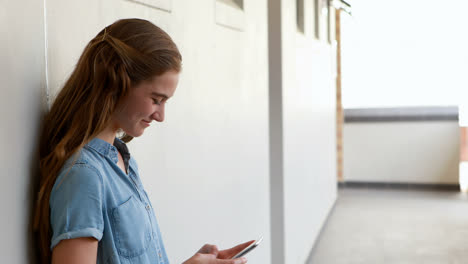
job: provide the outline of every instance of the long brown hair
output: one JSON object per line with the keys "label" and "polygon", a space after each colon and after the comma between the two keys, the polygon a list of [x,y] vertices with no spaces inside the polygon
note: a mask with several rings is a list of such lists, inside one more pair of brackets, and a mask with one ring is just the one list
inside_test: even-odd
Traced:
{"label": "long brown hair", "polygon": [[[49,202],[51,191],[60,170],[66,161],[81,148],[109,125],[113,113],[117,105],[128,93],[129,89],[140,82],[169,71],[180,72],[182,59],[177,47],[168,34],[153,24],[145,20],[137,19],[121,19],[105,28],[95,37],[86,46],[73,72],[57,96],[50,110],[45,116],[39,142],[40,182],[34,218],[34,229],[38,238],[39,248],[42,263],[50,263],[51,257],[50,243],[51,239],[50,213]],[[123,140],[127,142],[132,138],[126,135]]]}

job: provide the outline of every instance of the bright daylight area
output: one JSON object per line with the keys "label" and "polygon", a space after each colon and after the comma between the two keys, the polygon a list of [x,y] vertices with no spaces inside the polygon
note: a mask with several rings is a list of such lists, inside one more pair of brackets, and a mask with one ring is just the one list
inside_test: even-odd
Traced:
{"label": "bright daylight area", "polygon": [[460,0],[434,1],[436,0],[396,1],[372,0],[351,0],[352,16],[342,15],[342,70],[343,108],[396,107],[401,106],[446,106],[467,103],[468,80],[467,76],[468,62],[468,34],[464,33],[468,24],[466,12],[468,8],[468,1]]}
{"label": "bright daylight area", "polygon": [[342,106],[344,110],[344,124],[337,134],[343,137],[337,153],[342,159],[342,174],[337,200],[310,258],[309,264],[386,263],[390,264],[413,263],[466,263],[468,248],[465,243],[468,230],[467,196],[468,182],[468,151],[467,136],[468,116],[466,112],[468,104],[468,35],[464,33],[468,24],[468,0],[431,1],[419,0],[414,1],[354,0],[349,2],[352,7],[352,15],[341,14],[341,48]]}

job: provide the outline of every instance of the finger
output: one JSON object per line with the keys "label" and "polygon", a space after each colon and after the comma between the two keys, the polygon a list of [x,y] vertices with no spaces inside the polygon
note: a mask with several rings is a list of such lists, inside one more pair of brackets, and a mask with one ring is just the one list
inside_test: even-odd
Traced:
{"label": "finger", "polygon": [[243,264],[247,263],[247,259],[243,257],[235,259],[217,259],[215,263],[216,264]]}
{"label": "finger", "polygon": [[205,254],[211,254],[217,256],[219,251],[216,245],[206,244],[198,251],[198,253]]}
{"label": "finger", "polygon": [[246,248],[247,247],[251,244],[255,242],[255,240],[251,240],[251,241],[246,242],[233,247],[232,248],[220,251],[217,258],[224,259],[230,258],[234,256],[239,252]]}

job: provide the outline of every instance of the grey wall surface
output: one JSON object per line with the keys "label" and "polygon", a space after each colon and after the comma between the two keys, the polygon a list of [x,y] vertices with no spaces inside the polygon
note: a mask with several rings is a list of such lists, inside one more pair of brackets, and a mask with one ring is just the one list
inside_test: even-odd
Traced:
{"label": "grey wall surface", "polygon": [[[290,264],[305,263],[332,206],[336,198],[336,158],[335,119],[336,115],[335,58],[335,47],[328,42],[327,21],[324,17],[320,21],[319,39],[315,38],[314,13],[313,1],[304,1],[304,33],[298,31],[296,21],[296,1],[279,1],[270,1],[270,6],[276,9],[271,11],[276,17],[270,19],[270,50],[270,62],[281,62],[281,66],[270,66],[270,103],[276,103],[270,106],[270,128],[275,129],[281,128],[281,133],[272,130],[269,134],[277,138],[271,139],[271,149],[282,153],[273,153],[271,162],[276,163],[270,168],[282,171],[272,171],[272,216],[283,216],[272,218],[272,236],[279,239],[273,241],[274,256],[272,263],[285,263]],[[280,142],[281,146],[274,145]]]}
{"label": "grey wall surface", "polygon": [[417,183],[440,184],[458,184],[459,148],[459,141],[460,135],[458,121],[412,121],[403,122],[383,122],[345,123],[343,131],[344,143],[343,149],[344,173],[345,181],[381,182],[392,183]]}
{"label": "grey wall surface", "polygon": [[31,256],[31,241],[29,221],[33,199],[31,194],[34,192],[32,175],[35,171],[37,135],[40,117],[46,106],[45,62],[43,1],[25,0],[26,1],[2,0],[0,4],[0,82],[2,86],[2,94],[0,98],[0,121],[1,125],[0,136],[3,141],[0,153],[0,177],[2,184],[0,184],[0,207],[2,211],[0,219],[0,253],[3,263],[28,263]]}

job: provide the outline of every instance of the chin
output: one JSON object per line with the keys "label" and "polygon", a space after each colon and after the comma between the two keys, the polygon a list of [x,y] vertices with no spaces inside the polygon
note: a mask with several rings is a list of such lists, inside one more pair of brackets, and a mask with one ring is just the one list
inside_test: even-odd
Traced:
{"label": "chin", "polygon": [[134,138],[139,137],[144,133],[144,130],[140,130],[142,131],[124,131],[126,135],[128,135]]}
{"label": "chin", "polygon": [[139,132],[130,134],[127,134],[135,138],[140,137],[142,134],[143,136],[143,131]]}

